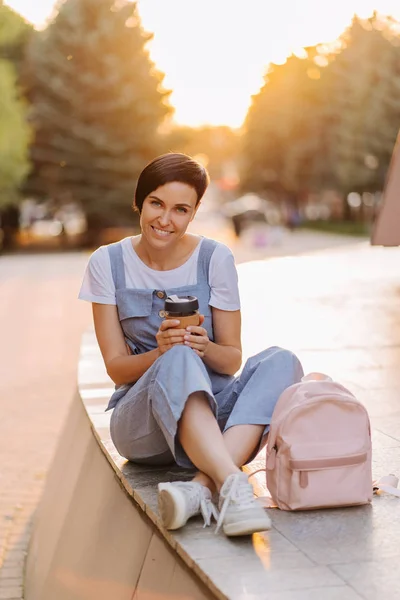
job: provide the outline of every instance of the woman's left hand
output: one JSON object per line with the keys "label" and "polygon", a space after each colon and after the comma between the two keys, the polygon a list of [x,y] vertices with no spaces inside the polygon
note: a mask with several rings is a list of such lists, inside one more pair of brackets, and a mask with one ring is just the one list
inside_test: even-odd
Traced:
{"label": "woman's left hand", "polygon": [[184,337],[184,345],[191,347],[198,356],[202,358],[204,357],[210,340],[209,340],[207,332],[205,328],[201,327],[204,321],[204,317],[202,314],[200,317],[200,326],[190,326],[186,328],[186,333]]}

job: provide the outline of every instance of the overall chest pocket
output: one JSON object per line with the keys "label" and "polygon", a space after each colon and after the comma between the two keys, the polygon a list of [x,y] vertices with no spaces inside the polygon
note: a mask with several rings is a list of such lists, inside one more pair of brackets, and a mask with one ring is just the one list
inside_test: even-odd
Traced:
{"label": "overall chest pocket", "polygon": [[[117,291],[116,296],[119,318],[125,336],[140,348],[148,345],[150,341],[152,346],[156,347],[155,338],[159,325],[160,319],[157,312],[153,314],[153,295],[151,291],[143,290],[135,290],[126,289]],[[129,345],[133,351],[131,344]]]}
{"label": "overall chest pocket", "polygon": [[116,291],[116,297],[120,321],[131,318],[138,317],[149,317],[152,311],[153,299],[152,291],[144,290],[125,289]]}

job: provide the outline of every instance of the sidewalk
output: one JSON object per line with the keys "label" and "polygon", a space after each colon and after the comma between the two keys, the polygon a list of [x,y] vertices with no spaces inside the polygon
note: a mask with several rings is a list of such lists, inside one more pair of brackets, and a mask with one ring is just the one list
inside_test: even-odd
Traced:
{"label": "sidewalk", "polygon": [[23,567],[30,534],[31,521],[39,499],[54,449],[76,387],[76,372],[81,336],[90,321],[90,307],[76,301],[77,290],[87,258],[85,254],[68,254],[46,255],[0,256],[0,517],[0,600],[20,600],[23,596]]}
{"label": "sidewalk", "polygon": [[[393,473],[400,477],[400,248],[385,249],[362,243],[342,248],[303,256],[242,264],[239,268],[243,310],[244,351],[246,356],[270,345],[280,345],[294,350],[300,358],[306,372],[321,371],[329,374],[348,387],[366,406],[370,415],[373,433],[373,478]],[[376,599],[397,600],[400,596],[400,545],[400,498],[384,495],[374,497],[372,506],[332,511],[322,511],[299,514],[271,510],[271,516],[274,528],[283,535],[294,550],[300,551],[307,560],[323,569],[320,582],[316,581],[306,590],[275,597],[284,600],[337,600]],[[270,545],[270,561],[272,568],[279,571],[279,556]],[[327,582],[332,575],[338,576],[346,587],[330,587]],[[261,455],[251,466],[253,470],[263,467]],[[265,478],[259,473],[256,480],[265,489]],[[298,581],[306,574],[305,570],[297,569]],[[282,582],[287,575],[282,567]]]}
{"label": "sidewalk", "polygon": [[295,256],[329,250],[359,245],[366,242],[366,238],[328,233],[306,230],[298,230],[290,231],[284,228],[276,238],[272,236],[269,243],[263,246],[261,243],[263,239],[258,240],[256,232],[250,230],[246,232],[238,239],[234,239],[229,245],[234,253],[237,264],[257,260],[262,260],[280,257],[291,256]]}
{"label": "sidewalk", "polygon": [[[370,248],[368,243],[351,240],[352,244],[343,246],[344,239],[336,248],[311,253],[310,243],[296,246],[296,252],[307,252],[303,255],[241,263],[239,267],[243,312],[243,346],[245,357],[273,344],[287,347],[298,353],[306,371],[317,370],[326,371],[346,385],[366,404],[372,420],[374,448],[374,475],[400,474],[400,249]],[[18,600],[22,598],[22,568],[29,537],[30,521],[42,489],[47,469],[76,384],[76,365],[81,334],[90,322],[90,307],[75,300],[88,255],[0,256],[0,404],[2,417],[0,426],[0,600]],[[306,583],[303,569],[280,559],[272,544],[270,550],[271,567],[281,576],[284,591],[272,595],[273,600],[334,600],[377,599],[394,600],[399,597],[400,581],[399,565],[400,509],[399,498],[375,497],[371,511],[364,508],[306,514],[298,518],[273,510],[273,525],[287,540],[287,547],[303,554],[305,562],[320,566],[321,580]],[[294,581],[293,588],[287,587],[285,580],[289,567]],[[327,581],[338,579],[343,583],[327,586]]]}
{"label": "sidewalk", "polygon": [[225,244],[231,248],[237,264],[257,260],[262,260],[285,256],[294,256],[306,253],[355,245],[367,242],[366,238],[314,231],[305,229],[296,229],[292,231],[285,228],[262,227],[261,231],[257,226],[250,227],[241,234],[239,238],[235,236],[233,228],[229,222],[217,214],[205,222],[199,219],[199,214],[191,224],[189,229],[193,233],[210,237]]}

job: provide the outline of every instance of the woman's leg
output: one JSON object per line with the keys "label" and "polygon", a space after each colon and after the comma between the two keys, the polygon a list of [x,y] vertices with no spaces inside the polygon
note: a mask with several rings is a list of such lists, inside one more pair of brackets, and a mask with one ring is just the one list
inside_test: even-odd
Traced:
{"label": "woman's leg", "polygon": [[[145,389],[144,394],[149,400],[152,414],[164,434],[170,448],[175,453],[177,462],[184,467],[194,465],[204,474],[196,476],[195,480],[212,488],[211,480],[219,489],[229,474],[237,473],[258,444],[264,427],[261,423],[253,425],[245,423],[239,428],[229,429],[223,435],[215,416],[215,404],[207,374],[202,362],[190,349],[183,346],[175,346],[159,360],[157,372],[150,377],[151,385],[142,385]],[[222,391],[228,397],[241,392],[255,370],[254,366],[248,369],[249,360],[243,373],[233,385]],[[223,408],[229,412],[234,406],[236,399],[229,408],[224,402]]]}
{"label": "woman's leg", "polygon": [[[217,531],[222,524],[226,535],[245,535],[269,529],[271,525],[269,517],[254,498],[253,489],[247,478],[236,465],[228,449],[234,438],[231,434],[226,443],[210,406],[206,395],[202,392],[191,393],[187,400],[179,423],[178,434],[179,442],[190,459],[201,471],[192,482],[183,482],[159,484],[159,509],[165,526],[170,529],[176,529],[183,526],[191,516],[201,513],[206,524],[210,524],[212,514],[217,519]],[[251,451],[255,442],[261,436],[263,427],[257,432],[258,426],[246,428],[246,440],[241,444],[242,454],[237,453],[237,459],[247,455],[246,445]],[[211,480],[220,492],[221,510],[220,516],[211,502]]]}
{"label": "woman's leg", "polygon": [[[224,445],[234,464],[239,468],[243,466],[258,447],[265,428],[264,425],[238,425],[230,428],[223,434]],[[199,471],[195,476],[193,480],[209,488],[213,494],[216,490],[216,486],[213,479],[204,472]]]}
{"label": "woman's leg", "polygon": [[224,437],[235,460],[243,461],[241,466],[247,462],[266,443],[269,426],[275,406],[282,392],[290,386],[300,381],[304,373],[299,359],[290,351],[277,347],[271,347],[249,359],[239,377],[235,391],[237,399],[226,423],[224,429]]}
{"label": "woman's leg", "polygon": [[[204,393],[199,392],[191,395],[187,401],[179,423],[178,438],[183,448],[195,466],[213,482],[219,490],[229,475],[240,471],[230,453],[208,401]],[[195,480],[201,482],[202,478],[200,474]],[[203,479],[207,484],[207,479]]]}
{"label": "woman's leg", "polygon": [[195,355],[191,349],[183,346],[176,346],[159,358],[138,381],[135,385],[131,386],[115,408],[111,416],[110,428],[112,440],[120,454],[131,461],[146,464],[166,464],[175,460],[179,466],[193,469],[193,465],[182,449],[177,439],[178,425],[188,397],[193,393],[201,390],[208,403],[211,414],[216,413],[216,403],[212,393],[211,382],[201,359]]}
{"label": "woman's leg", "polygon": [[[188,518],[198,513],[204,501],[210,503],[211,496],[200,483],[207,485],[209,477],[220,491],[221,505],[221,515],[219,525],[223,524],[226,535],[243,535],[270,528],[269,518],[253,498],[252,486],[248,483],[246,475],[241,473],[239,468],[248,458],[259,444],[265,425],[269,423],[273,408],[281,392],[293,382],[294,374],[299,371],[297,359],[291,353],[278,349],[271,349],[248,361],[235,389],[236,397],[246,397],[254,392],[256,402],[247,402],[247,416],[243,417],[242,412],[236,410],[235,421],[232,416],[236,409],[237,401],[229,418],[224,438],[221,432],[210,403],[209,395],[204,391],[192,391],[186,398],[178,423],[177,440],[191,461],[200,471],[194,482],[187,484],[159,484],[159,504],[164,523],[168,528],[175,529],[185,524]],[[190,366],[192,359],[183,349],[175,352],[175,356],[188,363],[186,367]],[[268,381],[267,402],[262,398]],[[210,515],[202,511],[205,521],[209,523]]]}
{"label": "woman's leg", "polygon": [[[237,467],[242,467],[261,447],[261,440],[264,445],[267,440],[266,426],[270,421],[274,407],[282,391],[294,383],[298,382],[303,375],[303,370],[296,356],[291,352],[278,347],[272,347],[249,359],[236,383],[235,388],[232,392],[241,400],[238,406],[234,405],[223,435],[224,444],[232,460]],[[194,480],[208,487],[213,492],[215,488],[213,480],[203,472],[199,472],[194,478]],[[251,419],[257,419],[258,423],[251,423]],[[228,390],[229,395],[232,390]]]}

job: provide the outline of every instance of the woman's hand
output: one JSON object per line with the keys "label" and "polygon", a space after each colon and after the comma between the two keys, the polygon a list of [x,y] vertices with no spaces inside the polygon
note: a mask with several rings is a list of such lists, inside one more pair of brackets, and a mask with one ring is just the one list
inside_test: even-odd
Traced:
{"label": "woman's hand", "polygon": [[184,329],[176,329],[180,324],[180,320],[165,319],[161,324],[159,330],[156,335],[156,339],[161,356],[162,355],[175,345],[182,345],[184,342],[184,336],[186,332]]}
{"label": "woman's hand", "polygon": [[184,337],[184,344],[192,348],[197,355],[202,358],[205,356],[209,342],[210,342],[206,329],[201,326],[204,322],[204,317],[202,314],[200,317],[200,326],[187,326],[186,331]]}

